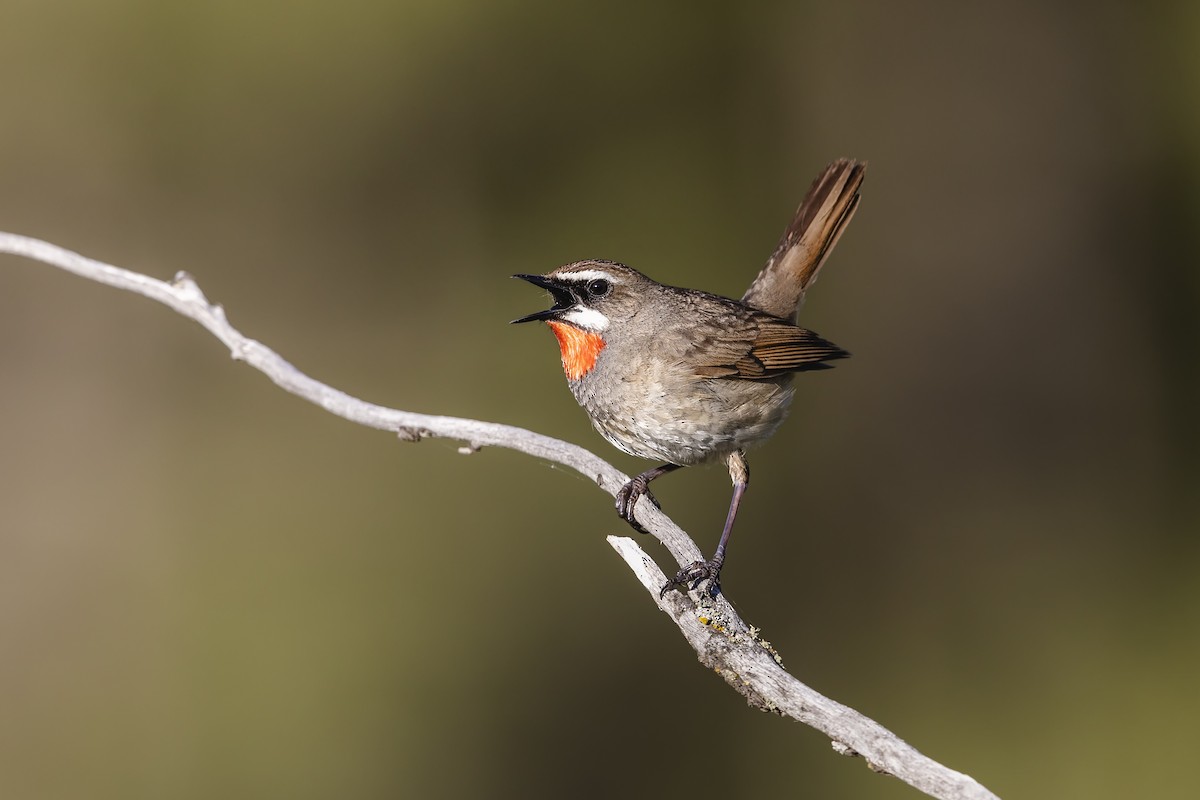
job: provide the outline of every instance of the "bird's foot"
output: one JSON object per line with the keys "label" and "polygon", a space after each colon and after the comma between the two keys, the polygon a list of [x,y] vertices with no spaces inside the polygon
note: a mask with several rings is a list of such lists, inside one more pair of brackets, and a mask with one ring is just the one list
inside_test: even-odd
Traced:
{"label": "bird's foot", "polygon": [[648,488],[649,481],[644,474],[632,479],[619,490],[616,496],[615,506],[619,516],[638,532],[644,534],[649,532],[635,519],[634,512],[637,501],[644,496],[658,509],[662,507]]}
{"label": "bird's foot", "polygon": [[696,561],[680,570],[676,575],[663,586],[660,592],[660,600],[672,587],[686,587],[694,591],[703,581],[708,580],[707,592],[714,600],[720,592],[719,576],[721,568],[721,563],[714,560],[709,561]]}

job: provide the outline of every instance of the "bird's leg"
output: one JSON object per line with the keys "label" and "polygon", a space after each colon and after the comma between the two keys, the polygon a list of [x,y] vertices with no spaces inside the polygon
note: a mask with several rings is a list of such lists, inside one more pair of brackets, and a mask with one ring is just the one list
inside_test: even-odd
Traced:
{"label": "bird's leg", "polygon": [[680,465],[670,464],[663,465],[647,470],[629,481],[617,492],[615,505],[618,515],[640,533],[647,533],[643,526],[634,518],[634,510],[638,499],[644,495],[658,508],[662,508],[648,488],[649,483],[655,479],[680,468]]}
{"label": "bird's leg", "polygon": [[675,576],[663,586],[660,592],[660,598],[674,586],[687,586],[693,590],[704,580],[709,580],[708,593],[715,598],[720,591],[719,574],[724,562],[728,541],[741,501],[749,482],[749,469],[742,451],[736,451],[726,458],[733,487],[733,494],[722,533],[713,557],[707,561],[697,561],[680,570]]}

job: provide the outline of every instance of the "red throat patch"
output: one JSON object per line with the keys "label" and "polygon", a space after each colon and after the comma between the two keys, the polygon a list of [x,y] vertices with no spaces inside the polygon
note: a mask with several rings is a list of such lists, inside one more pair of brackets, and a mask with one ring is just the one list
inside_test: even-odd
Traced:
{"label": "red throat patch", "polygon": [[564,371],[568,379],[578,380],[592,370],[600,352],[605,346],[605,341],[599,334],[583,330],[572,325],[548,319],[547,323],[557,337],[560,347]]}

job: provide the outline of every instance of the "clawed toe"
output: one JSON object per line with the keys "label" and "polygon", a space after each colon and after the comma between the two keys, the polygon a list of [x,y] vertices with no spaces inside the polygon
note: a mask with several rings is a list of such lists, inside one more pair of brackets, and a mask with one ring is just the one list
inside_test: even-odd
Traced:
{"label": "clawed toe", "polygon": [[662,507],[644,483],[635,478],[621,488],[616,495],[615,507],[619,516],[638,532],[645,534],[649,532],[635,519],[634,511],[639,498],[646,497],[657,509]]}
{"label": "clawed toe", "polygon": [[638,500],[644,496],[657,508],[661,509],[661,505],[649,490],[650,482],[665,474],[680,469],[679,465],[665,464],[639,474],[623,486],[616,495],[616,509],[619,516],[638,532],[647,533],[646,529],[634,518],[634,510]]}
{"label": "clawed toe", "polygon": [[721,563],[715,561],[697,561],[680,570],[675,576],[664,585],[660,591],[660,600],[672,587],[686,587],[694,591],[705,580],[709,581],[707,589],[710,596],[715,599],[720,592],[719,576],[721,567]]}

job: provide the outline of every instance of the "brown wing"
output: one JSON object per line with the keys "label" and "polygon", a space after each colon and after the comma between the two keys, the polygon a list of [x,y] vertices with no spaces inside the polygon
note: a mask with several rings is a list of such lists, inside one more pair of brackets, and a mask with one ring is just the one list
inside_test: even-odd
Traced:
{"label": "brown wing", "polygon": [[691,359],[698,363],[696,374],[703,377],[733,377],[752,380],[765,380],[791,372],[829,368],[827,361],[848,357],[849,353],[812,332],[766,314],[751,313],[735,321],[731,320],[724,331],[715,335],[701,335],[695,339]]}

